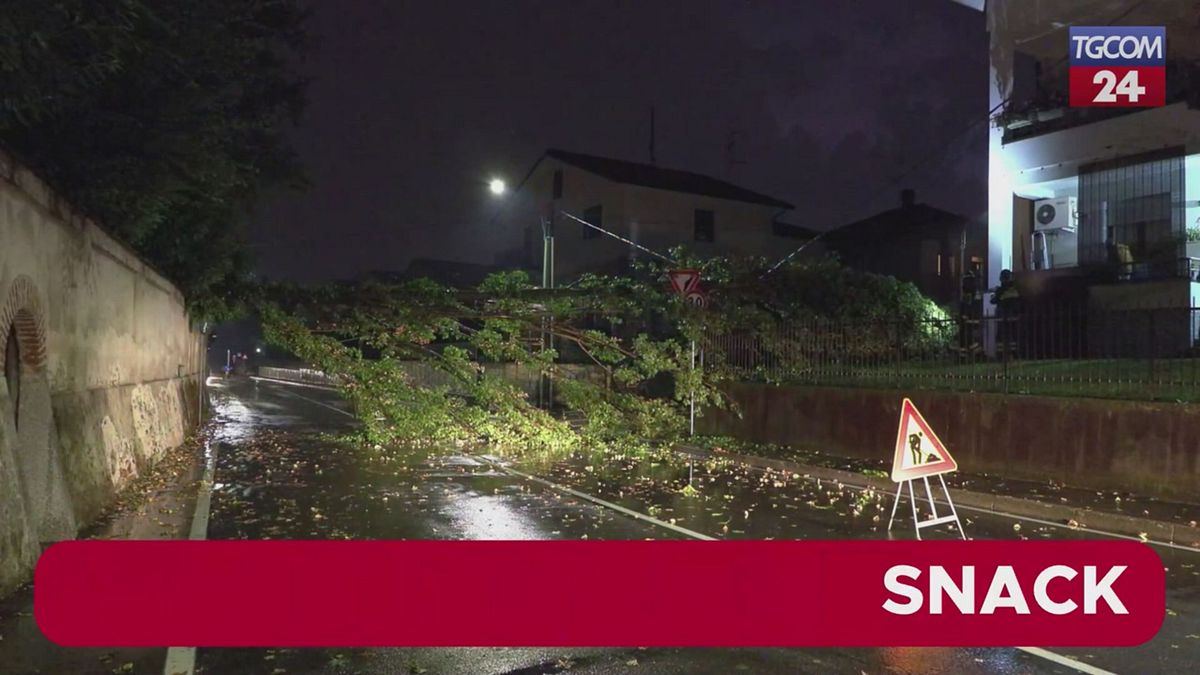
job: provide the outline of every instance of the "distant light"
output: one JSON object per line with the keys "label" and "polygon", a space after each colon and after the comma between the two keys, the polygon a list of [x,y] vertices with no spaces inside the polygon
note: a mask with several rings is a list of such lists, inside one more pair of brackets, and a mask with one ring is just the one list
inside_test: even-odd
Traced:
{"label": "distant light", "polygon": [[260,347],[256,347],[255,351],[256,353],[260,353],[262,352],[262,348]]}
{"label": "distant light", "polygon": [[494,178],[489,182],[489,189],[493,195],[503,195],[506,191],[506,184],[502,179]]}

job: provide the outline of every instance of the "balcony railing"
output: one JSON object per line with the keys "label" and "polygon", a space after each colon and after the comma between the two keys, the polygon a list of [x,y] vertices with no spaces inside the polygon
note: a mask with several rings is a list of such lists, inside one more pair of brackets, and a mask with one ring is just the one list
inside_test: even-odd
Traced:
{"label": "balcony railing", "polygon": [[[1004,129],[1003,141],[1007,143],[1082,125],[1089,124],[1146,110],[1142,108],[1085,107],[1069,108],[1067,69],[1062,66],[1041,80],[1034,95],[1028,99],[1010,102],[992,119],[996,126]],[[1169,60],[1166,67],[1166,105],[1186,101],[1191,108],[1200,107],[1200,64],[1189,60]]]}

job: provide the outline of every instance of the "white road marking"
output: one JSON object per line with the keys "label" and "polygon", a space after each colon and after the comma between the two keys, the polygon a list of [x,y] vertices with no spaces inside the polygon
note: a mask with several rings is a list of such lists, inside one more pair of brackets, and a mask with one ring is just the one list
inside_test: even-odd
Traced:
{"label": "white road marking", "polygon": [[1079,672],[1089,675],[1116,675],[1114,672],[1095,667],[1081,661],[1040,648],[1036,647],[1015,647],[1021,651],[1036,656],[1073,669]]}
{"label": "white road marking", "polygon": [[593,496],[511,468],[489,459],[480,457],[485,462],[499,470],[549,487],[553,489],[618,512],[633,518],[654,524],[695,539],[717,542],[716,538],[658,519],[654,517]]}
{"label": "white road marking", "polygon": [[[285,390],[281,390],[283,393],[309,402],[329,409],[352,418],[357,417],[352,413],[329,404],[299,394],[292,391]],[[294,383],[277,380],[263,380],[274,383],[298,386],[312,386],[298,383]]]}
{"label": "white road marking", "polygon": [[[206,540],[210,513],[212,488],[214,480],[217,446],[209,441],[206,445],[206,462],[198,493],[189,536],[190,540]],[[163,671],[164,675],[193,675],[195,669],[196,647],[168,647]]]}
{"label": "white road marking", "polygon": [[[485,457],[479,458],[500,470],[549,487],[553,489],[579,498],[626,515],[685,535],[692,538],[714,542],[718,539],[653,517],[544,479],[510,468]],[[1067,656],[1036,647],[1014,647],[1018,650],[1034,656],[1039,657],[1088,675],[1116,675],[1113,673],[1087,664]],[[847,485],[855,489],[865,489]]]}
{"label": "white road marking", "polygon": [[[659,519],[651,516],[509,467],[482,456],[476,456],[496,469],[551,488],[636,519],[656,525],[694,539],[717,542],[718,539]],[[1072,669],[1087,675],[1116,675],[1111,672],[1090,665],[1069,657],[1036,647],[1015,647],[1020,651]],[[1066,527],[1061,524],[1043,520],[964,506],[964,509],[1024,520],[1059,527]],[[347,416],[354,417],[352,413],[319,401],[288,391],[290,395],[330,409]],[[1091,532],[1126,539],[1138,539],[1132,537],[1080,527]],[[192,675],[193,671],[190,667],[187,671],[164,671],[164,675]],[[168,653],[168,666],[171,652],[185,649],[190,651],[193,667],[195,653],[194,648],[172,648]],[[1162,542],[1150,542],[1157,544],[1196,552],[1196,550]],[[302,386],[313,386],[276,380],[266,380],[274,383]],[[859,486],[844,485],[852,489],[861,490],[867,489]]]}

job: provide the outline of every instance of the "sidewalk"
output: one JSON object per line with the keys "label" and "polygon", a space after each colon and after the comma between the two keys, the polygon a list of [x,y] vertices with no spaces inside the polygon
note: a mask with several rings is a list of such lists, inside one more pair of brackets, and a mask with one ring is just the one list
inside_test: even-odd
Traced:
{"label": "sidewalk", "polygon": [[[1200,548],[1200,505],[1144,497],[1125,492],[1073,488],[1050,483],[1007,479],[993,475],[956,472],[945,476],[953,500],[959,507],[1041,520],[1069,526],[1085,531],[1091,530],[1158,542]],[[757,455],[742,449],[736,452],[716,446],[707,448],[697,445],[680,445],[675,451],[700,458],[720,458],[758,468],[786,471],[810,478],[838,481],[848,486],[869,487],[886,494],[895,493],[897,485],[889,479],[890,467],[886,460],[874,461],[839,457],[787,448],[763,447]]]}
{"label": "sidewalk", "polygon": [[[106,512],[79,533],[79,539],[131,539],[154,540],[187,538],[203,466],[203,436],[193,436],[182,446],[167,453],[154,468],[141,476],[119,494]],[[52,643],[43,635],[34,618],[32,584],[28,584],[11,595],[0,599],[0,672],[9,675],[43,675],[70,673],[78,675],[145,674],[161,675],[165,649],[132,647],[102,648],[65,648]]]}

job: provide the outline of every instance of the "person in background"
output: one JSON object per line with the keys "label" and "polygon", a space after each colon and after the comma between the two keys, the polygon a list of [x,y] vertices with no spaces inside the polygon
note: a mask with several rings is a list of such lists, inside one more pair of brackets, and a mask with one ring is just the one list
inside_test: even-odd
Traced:
{"label": "person in background", "polygon": [[997,350],[1002,352],[1005,356],[1012,356],[1016,350],[1016,328],[1015,323],[1020,310],[1020,294],[1014,282],[1011,270],[1005,269],[1000,272],[1000,283],[992,292],[991,303],[997,307],[998,330],[997,335]]}
{"label": "person in background", "polygon": [[959,330],[960,348],[964,354],[975,353],[979,348],[978,329],[981,296],[980,289],[980,268],[978,263],[973,263],[964,274],[961,281],[960,306],[960,326]]}

